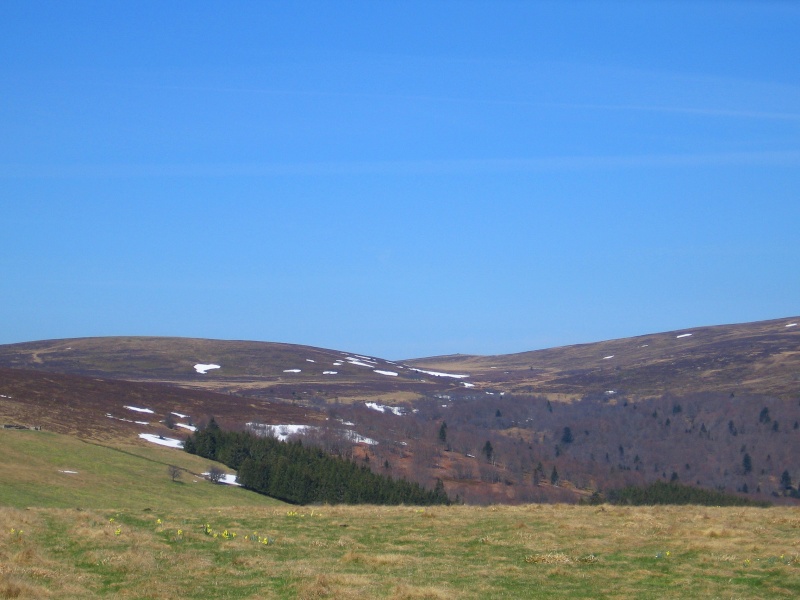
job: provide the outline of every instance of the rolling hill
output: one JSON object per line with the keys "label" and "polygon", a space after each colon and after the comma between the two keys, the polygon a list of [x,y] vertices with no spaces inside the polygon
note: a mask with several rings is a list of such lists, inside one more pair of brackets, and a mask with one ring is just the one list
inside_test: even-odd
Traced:
{"label": "rolling hill", "polygon": [[[545,395],[554,400],[573,399],[610,390],[641,398],[671,393],[730,391],[766,394],[786,399],[796,396],[800,387],[800,316],[762,322],[704,327],[506,355],[487,356],[457,355],[393,361],[343,351],[280,343],[172,338],[122,337],[50,340],[0,346],[0,367],[5,367],[135,381],[147,381],[253,397],[297,400],[299,396],[319,395],[327,401],[337,398],[343,402],[367,399],[408,401],[459,388]],[[200,374],[194,367],[200,363],[220,366]]]}
{"label": "rolling hill", "polygon": [[[785,484],[800,479],[800,331],[797,317],[753,323],[713,326],[499,356],[458,355],[393,361],[337,350],[279,343],[140,337],[52,340],[0,346],[0,418],[4,423],[40,426],[47,430],[109,445],[151,446],[153,441],[180,440],[212,414],[223,427],[240,428],[249,422],[260,431],[282,426],[281,431],[369,465],[371,469],[429,484],[442,478],[450,493],[473,502],[551,500],[575,500],[599,490],[666,479],[787,501],[794,487]],[[744,455],[754,466],[744,469]]]}

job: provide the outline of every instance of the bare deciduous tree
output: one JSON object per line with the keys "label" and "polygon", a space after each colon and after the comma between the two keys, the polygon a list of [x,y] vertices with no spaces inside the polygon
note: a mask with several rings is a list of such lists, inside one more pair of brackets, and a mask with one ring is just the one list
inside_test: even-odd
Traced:
{"label": "bare deciduous tree", "polygon": [[175,465],[169,465],[167,471],[168,474],[172,481],[175,482],[180,479],[181,479],[182,475],[182,469]]}
{"label": "bare deciduous tree", "polygon": [[209,466],[207,478],[210,482],[217,484],[221,482],[225,474],[221,469],[215,466]]}

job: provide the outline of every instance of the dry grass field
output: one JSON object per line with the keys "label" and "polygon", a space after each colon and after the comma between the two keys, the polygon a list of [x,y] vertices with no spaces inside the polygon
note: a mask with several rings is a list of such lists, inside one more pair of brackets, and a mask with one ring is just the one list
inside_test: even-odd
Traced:
{"label": "dry grass field", "polygon": [[398,507],[232,507],[160,510],[156,503],[151,510],[0,509],[0,598],[405,598],[791,598],[800,596],[800,510],[793,508],[628,507],[547,505],[430,508]]}

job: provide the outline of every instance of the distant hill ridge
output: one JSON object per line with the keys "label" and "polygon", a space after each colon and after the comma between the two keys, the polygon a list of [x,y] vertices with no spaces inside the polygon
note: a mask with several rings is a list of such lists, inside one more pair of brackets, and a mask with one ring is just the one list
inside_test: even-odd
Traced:
{"label": "distant hill ridge", "polygon": [[[164,337],[104,337],[38,341],[0,346],[0,366],[137,381],[150,381],[237,394],[287,399],[312,393],[344,401],[367,398],[410,400],[434,393],[460,389],[541,394],[558,399],[571,399],[612,390],[646,398],[667,393],[737,390],[789,398],[800,393],[800,317],[789,317],[767,321],[693,328],[613,340],[496,356],[454,355],[394,361],[344,351],[284,343]],[[194,365],[220,365],[200,373]]]}

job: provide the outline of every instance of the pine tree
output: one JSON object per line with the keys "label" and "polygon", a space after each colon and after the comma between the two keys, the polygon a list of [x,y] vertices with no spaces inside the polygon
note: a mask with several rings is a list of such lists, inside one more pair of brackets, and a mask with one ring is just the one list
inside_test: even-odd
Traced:
{"label": "pine tree", "polygon": [[493,456],[494,451],[491,442],[487,440],[483,448],[482,452],[486,457],[488,462],[492,462]]}
{"label": "pine tree", "polygon": [[743,466],[744,474],[749,474],[752,470],[752,461],[750,455],[746,452],[743,458]]}
{"label": "pine tree", "polygon": [[572,433],[570,427],[564,427],[562,436],[560,441],[564,444],[570,444],[575,440]]}
{"label": "pine tree", "polygon": [[550,481],[552,485],[556,485],[558,483],[559,479],[559,475],[555,466],[554,466],[551,473],[550,480]]}

